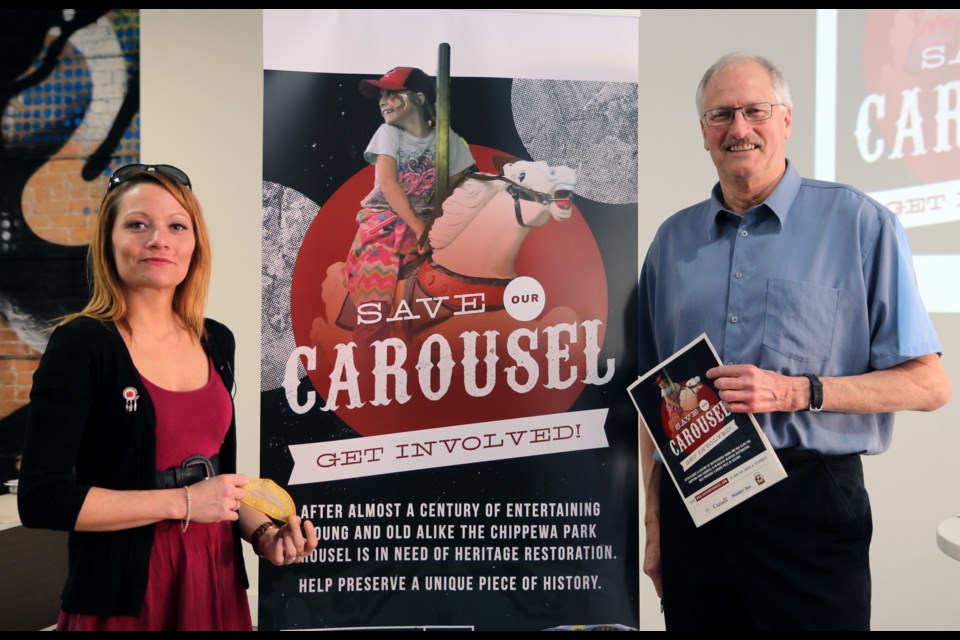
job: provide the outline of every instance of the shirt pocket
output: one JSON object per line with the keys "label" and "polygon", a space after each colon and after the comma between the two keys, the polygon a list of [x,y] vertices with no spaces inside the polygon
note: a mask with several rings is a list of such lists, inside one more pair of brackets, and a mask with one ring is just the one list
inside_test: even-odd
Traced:
{"label": "shirt pocket", "polygon": [[810,283],[779,279],[768,279],[766,306],[764,322],[763,345],[789,358],[803,362],[822,362],[830,357],[839,304],[840,293],[838,289]]}

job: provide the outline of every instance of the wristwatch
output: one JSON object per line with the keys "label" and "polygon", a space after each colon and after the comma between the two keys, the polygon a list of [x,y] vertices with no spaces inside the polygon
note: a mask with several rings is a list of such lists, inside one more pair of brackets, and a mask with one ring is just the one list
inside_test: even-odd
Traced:
{"label": "wristwatch", "polygon": [[810,399],[809,410],[812,412],[819,412],[822,410],[823,398],[823,385],[821,380],[814,374],[804,374],[808,379],[810,383]]}

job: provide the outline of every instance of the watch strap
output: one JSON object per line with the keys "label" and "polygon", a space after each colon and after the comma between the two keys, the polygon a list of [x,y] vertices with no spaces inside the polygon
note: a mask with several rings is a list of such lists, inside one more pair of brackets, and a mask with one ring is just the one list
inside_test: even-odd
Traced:
{"label": "watch strap", "polygon": [[822,410],[823,400],[823,385],[821,380],[814,374],[804,374],[808,379],[810,383],[810,397],[809,410],[813,412],[818,412]]}

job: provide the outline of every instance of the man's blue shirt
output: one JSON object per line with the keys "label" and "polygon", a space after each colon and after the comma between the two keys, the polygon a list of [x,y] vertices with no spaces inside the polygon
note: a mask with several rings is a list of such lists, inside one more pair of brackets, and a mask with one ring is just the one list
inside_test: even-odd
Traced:
{"label": "man's blue shirt", "polygon": [[[887,368],[942,349],[918,294],[908,240],[895,214],[851,186],[801,178],[788,160],[785,175],[765,202],[748,210],[742,218],[725,207],[719,184],[715,186],[710,199],[672,215],[659,229],[646,256],[639,282],[639,367],[643,374],[705,331],[725,364],[747,363],[788,375],[849,376]],[[755,414],[775,449],[796,446],[829,454],[880,453],[891,444],[893,414],[857,414],[803,411]]]}

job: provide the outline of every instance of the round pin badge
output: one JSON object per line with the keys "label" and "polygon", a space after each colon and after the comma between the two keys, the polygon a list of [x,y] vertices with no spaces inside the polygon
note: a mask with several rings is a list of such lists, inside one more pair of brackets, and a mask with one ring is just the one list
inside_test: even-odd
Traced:
{"label": "round pin badge", "polygon": [[125,401],[125,408],[127,412],[134,412],[137,408],[137,401],[139,398],[138,390],[134,387],[128,387],[123,390],[122,394]]}

